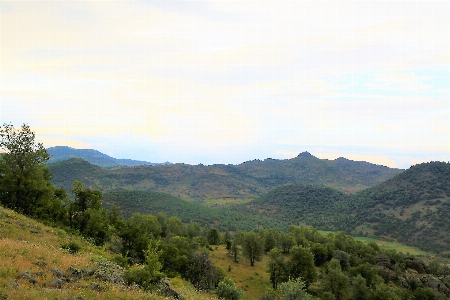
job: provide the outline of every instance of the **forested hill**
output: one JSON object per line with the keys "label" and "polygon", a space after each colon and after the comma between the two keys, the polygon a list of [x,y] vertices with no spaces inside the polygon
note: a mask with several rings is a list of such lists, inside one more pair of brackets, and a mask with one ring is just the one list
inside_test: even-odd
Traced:
{"label": "forested hill", "polygon": [[351,202],[359,204],[354,209],[354,214],[359,224],[368,224],[375,234],[393,237],[401,241],[418,246],[429,251],[450,253],[450,208],[450,164],[442,162],[430,162],[414,166],[395,177],[381,184],[358,193],[351,198]]}
{"label": "forested hill", "polygon": [[425,250],[450,255],[450,249],[450,181],[450,164],[442,162],[431,162],[417,165],[390,179],[380,184],[352,194],[346,194],[327,187],[296,185],[290,185],[279,187],[248,203],[233,208],[234,210],[251,215],[260,215],[271,218],[285,220],[293,224],[302,224],[311,225],[322,229],[341,230],[360,235],[364,234],[382,236],[395,239],[403,243],[419,247]]}
{"label": "forested hill", "polygon": [[228,165],[218,164],[206,166],[201,165],[176,164],[152,166],[142,166],[107,170],[95,168],[80,160],[72,160],[62,161],[48,165],[53,174],[52,183],[70,190],[73,180],[83,181],[87,186],[104,191],[120,189],[135,190],[153,190],[167,193],[187,199],[196,200],[224,198],[224,197],[251,198],[258,196],[278,186],[286,184],[310,184],[331,186],[347,192],[359,190],[378,184],[398,174],[404,170],[390,168],[365,162],[358,162],[341,158],[334,160],[319,159],[308,153],[302,153],[295,158],[283,160],[270,159],[249,161],[238,165]]}
{"label": "forested hill", "polygon": [[[112,168],[132,166],[143,165],[158,165],[158,163],[154,163],[143,161],[127,159],[117,159],[100,152],[96,150],[90,149],[77,149],[66,146],[58,146],[54,147],[51,147],[47,149],[48,152],[51,156],[49,163],[66,160],[77,157],[85,160],[91,163],[101,167],[108,168]],[[163,164],[169,164],[167,162]]]}

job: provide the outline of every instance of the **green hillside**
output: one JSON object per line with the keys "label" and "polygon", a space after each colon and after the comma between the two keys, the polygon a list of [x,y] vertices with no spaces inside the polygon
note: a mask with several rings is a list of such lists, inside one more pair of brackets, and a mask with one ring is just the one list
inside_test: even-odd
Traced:
{"label": "green hillside", "polygon": [[330,208],[347,198],[345,194],[333,188],[308,185],[287,185],[276,188],[256,199],[248,203],[238,206],[233,207],[234,210],[258,216],[263,216],[277,220],[282,220],[292,225],[308,225],[318,227],[324,229],[333,227],[327,222],[332,218],[328,215],[333,211]]}
{"label": "green hillside", "polygon": [[231,198],[253,198],[261,195],[278,186],[288,184],[308,184],[330,186],[346,192],[354,192],[377,184],[400,173],[402,170],[389,168],[364,162],[356,162],[341,158],[334,160],[319,159],[309,154],[302,153],[296,158],[284,160],[267,159],[263,161],[251,161],[236,165],[227,165],[219,164],[207,166],[201,165],[176,164],[152,166],[143,166],[115,169],[101,169],[93,167],[78,159],[74,159],[53,163],[48,165],[53,174],[52,183],[57,186],[63,186],[69,191],[74,180],[81,180],[88,186],[98,189],[104,192],[118,189],[135,190],[153,190],[167,193],[192,201],[202,202],[206,199]]}
{"label": "green hillside", "polygon": [[257,216],[248,216],[241,213],[224,208],[219,208],[215,209],[188,202],[177,197],[164,193],[152,191],[115,191],[104,193],[102,202],[106,208],[113,204],[121,207],[125,216],[129,217],[136,212],[155,215],[161,212],[168,216],[176,216],[181,219],[184,223],[195,222],[199,223],[205,227],[216,227],[222,230],[229,230],[233,231],[242,230],[251,230],[263,227],[268,228],[272,227],[283,228],[287,228],[287,223],[270,218],[261,218]]}
{"label": "green hillside", "polygon": [[287,220],[293,224],[305,224],[328,230],[344,230],[353,234],[382,236],[415,246],[428,251],[449,255],[450,251],[450,226],[448,222],[450,218],[450,164],[441,162],[431,162],[417,165],[390,179],[378,185],[353,194],[346,194],[330,188],[304,185],[290,185],[279,187],[260,197],[244,205],[236,206],[232,209],[253,215],[262,215],[276,219]]}

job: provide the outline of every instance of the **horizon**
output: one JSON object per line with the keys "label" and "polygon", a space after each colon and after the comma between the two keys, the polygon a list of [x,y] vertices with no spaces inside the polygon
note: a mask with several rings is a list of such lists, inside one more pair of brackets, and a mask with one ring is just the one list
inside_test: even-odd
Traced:
{"label": "horizon", "polygon": [[[323,158],[319,157],[308,151],[302,151],[295,156],[287,158],[274,158],[270,157],[262,158],[256,158],[250,159],[236,163],[217,163],[209,164],[199,163],[193,164],[180,161],[178,162],[167,161],[163,162],[144,161],[142,162],[162,164],[168,163],[175,164],[201,165],[209,166],[217,164],[222,165],[236,165],[257,160],[261,161],[270,160],[287,160],[295,158],[305,153],[310,155],[318,159],[331,160],[336,160],[341,158],[357,162],[365,162],[373,164],[380,165],[369,161],[359,160],[354,160],[341,156],[334,158]],[[124,157],[122,158],[114,157],[102,152],[97,149],[87,148],[76,148],[68,146],[59,145],[57,146],[52,146],[45,149],[49,150],[51,148],[69,148],[75,150],[91,150],[99,152],[110,157],[114,159],[121,159],[128,160],[143,161],[135,159]],[[427,162],[420,162],[423,163],[429,163]],[[397,168],[400,169],[407,169],[403,168]],[[387,167],[389,166],[381,165]]]}
{"label": "horizon", "polygon": [[305,150],[322,159],[334,159],[338,157],[404,169],[421,162],[450,161],[450,1],[208,1],[19,1],[5,0],[0,3],[0,55],[0,123],[28,124],[45,147],[64,145],[76,148],[92,148],[113,157],[155,162],[182,162],[190,164],[234,164],[252,159],[288,159]]}

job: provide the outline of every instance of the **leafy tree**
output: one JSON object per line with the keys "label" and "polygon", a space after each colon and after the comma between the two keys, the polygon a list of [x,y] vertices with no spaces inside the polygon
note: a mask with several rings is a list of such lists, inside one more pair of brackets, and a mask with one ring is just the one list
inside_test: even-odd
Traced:
{"label": "leafy tree", "polygon": [[190,256],[192,251],[191,245],[187,237],[173,236],[168,239],[162,241],[160,246],[162,253],[160,257],[163,266],[163,270],[167,275],[169,277],[174,277],[185,274],[187,270],[188,265]]}
{"label": "leafy tree", "polygon": [[110,227],[108,223],[107,214],[104,209],[99,209],[97,210],[89,208],[85,213],[86,219],[87,219],[86,226],[84,229],[83,234],[94,239],[94,243],[97,245],[102,245],[110,239],[111,235],[111,231]]}
{"label": "leafy tree", "polygon": [[145,255],[145,259],[144,264],[140,265],[135,265],[128,269],[125,273],[125,278],[129,284],[134,283],[138,284],[146,289],[147,289],[154,283],[161,278],[160,270],[162,266],[159,261],[159,257],[161,253],[158,249],[159,244],[159,240],[151,240],[148,244],[148,248],[144,251]]}
{"label": "leafy tree", "polygon": [[304,278],[304,283],[308,286],[317,279],[317,271],[315,267],[314,261],[314,257],[310,249],[311,248],[306,248],[299,246],[294,246],[291,251],[291,258],[288,263],[289,275],[292,278],[300,278],[298,277]]}
{"label": "leafy tree", "polygon": [[175,236],[180,236],[184,234],[184,227],[182,221],[177,217],[170,217],[167,219],[167,223],[166,236],[177,235]]}
{"label": "leafy tree", "polygon": [[281,233],[279,236],[279,241],[280,249],[281,249],[283,253],[289,253],[293,245],[294,247],[295,242],[293,236],[289,234]]}
{"label": "leafy tree", "polygon": [[54,188],[50,183],[51,177],[51,172],[45,165],[50,156],[42,144],[35,141],[35,134],[28,125],[23,124],[20,129],[16,129],[10,124],[4,124],[0,129],[0,148],[1,152],[0,161],[0,203],[5,206],[16,210],[26,215],[43,219],[47,218],[52,215],[52,211],[57,211],[57,215],[64,215],[62,203],[60,197],[55,197]]}
{"label": "leafy tree", "polygon": [[350,293],[349,288],[349,279],[342,271],[341,266],[339,261],[333,258],[328,264],[326,271],[321,282],[322,287],[324,291],[330,292],[334,295],[336,300],[348,299]]}
{"label": "leafy tree", "polygon": [[193,238],[200,235],[201,231],[201,226],[199,223],[191,221],[187,226],[187,233],[190,238]]}
{"label": "leafy tree", "polygon": [[267,252],[276,247],[277,243],[277,235],[274,229],[272,229],[266,232],[264,239],[264,251]]}
{"label": "leafy tree", "polygon": [[189,260],[189,265],[186,276],[188,280],[192,283],[197,291],[202,290],[208,290],[214,287],[220,282],[221,278],[218,278],[218,273],[216,269],[212,264],[209,258],[208,252],[202,250],[193,253]]}
{"label": "leafy tree", "polygon": [[279,283],[285,281],[287,276],[286,264],[285,264],[283,255],[281,253],[278,248],[274,248],[268,253],[269,259],[267,265],[267,271],[269,274],[270,280],[272,284],[273,289],[277,289]]}
{"label": "leafy tree", "polygon": [[311,295],[307,293],[305,288],[306,288],[305,284],[300,278],[295,279],[297,280],[285,282],[280,285],[280,289],[282,294],[280,300],[306,300],[315,299]]}
{"label": "leafy tree", "polygon": [[101,202],[100,202],[102,195],[100,191],[96,190],[85,189],[83,183],[79,181],[74,181],[73,185],[73,189],[71,191],[75,197],[74,201],[70,204],[69,213],[70,222],[71,226],[83,232],[87,225],[89,218],[89,214],[85,213],[88,209],[95,210],[99,210],[101,207]]}
{"label": "leafy tree", "polygon": [[216,289],[216,293],[219,298],[219,299],[232,300],[237,300],[241,298],[242,292],[237,288],[232,280],[228,278],[225,278],[219,283],[217,288]]}
{"label": "leafy tree", "polygon": [[211,228],[207,235],[208,243],[211,245],[216,245],[220,244],[220,233],[218,229],[216,228]]}
{"label": "leafy tree", "polygon": [[251,266],[254,266],[254,262],[256,261],[260,261],[262,257],[263,251],[263,244],[262,240],[255,232],[251,231],[252,232],[245,233],[244,238],[243,236],[242,247],[243,254],[250,262]]}
{"label": "leafy tree", "polygon": [[239,253],[240,251],[239,246],[237,242],[236,237],[232,242],[230,250],[230,252],[233,257],[235,262],[238,262]]}

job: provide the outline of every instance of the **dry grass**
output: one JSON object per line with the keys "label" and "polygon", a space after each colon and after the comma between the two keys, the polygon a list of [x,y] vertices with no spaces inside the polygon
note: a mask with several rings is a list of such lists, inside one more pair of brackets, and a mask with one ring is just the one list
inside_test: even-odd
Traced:
{"label": "dry grass", "polygon": [[[243,290],[243,299],[258,299],[265,294],[267,288],[271,287],[269,276],[266,270],[267,256],[263,256],[262,262],[255,262],[254,267],[250,266],[250,262],[241,256],[239,259],[239,263],[235,263],[232,257],[228,253],[224,246],[219,246],[209,255],[215,266],[219,267],[225,271],[227,277],[231,278],[235,283],[237,287]],[[231,266],[231,271],[228,272],[228,267]]]}
{"label": "dry grass", "polygon": [[[64,282],[62,288],[54,288],[49,285],[54,276],[51,270],[55,268],[66,274],[69,267],[73,266],[79,269],[89,269],[94,267],[96,259],[109,259],[111,254],[101,248],[95,247],[79,237],[70,237],[62,230],[49,227],[0,206],[0,290],[7,294],[9,299],[64,299],[70,297],[80,296],[86,299],[167,299],[166,297],[118,285],[102,282],[91,277],[69,282]],[[181,280],[174,280],[174,288],[187,299],[217,299],[209,294],[196,293],[191,284]],[[76,254],[70,254],[59,246],[72,240],[81,246],[81,250]],[[29,279],[19,277],[26,272],[32,274],[36,282],[31,284]],[[102,291],[95,291],[91,286],[94,282],[100,284]]]}

